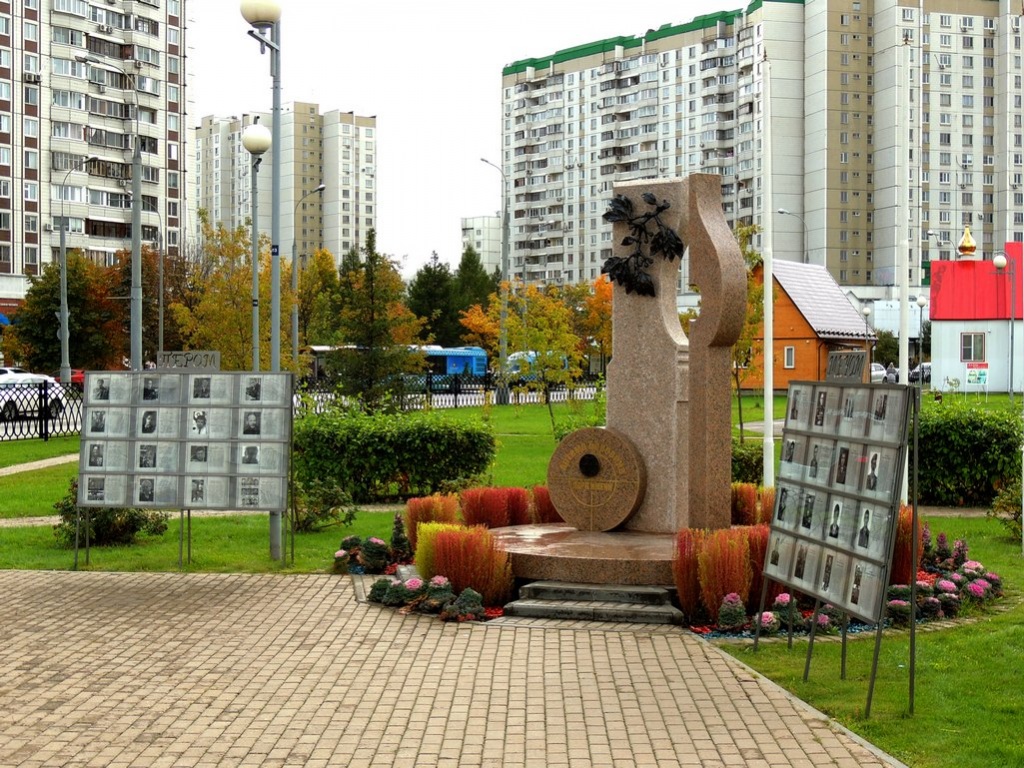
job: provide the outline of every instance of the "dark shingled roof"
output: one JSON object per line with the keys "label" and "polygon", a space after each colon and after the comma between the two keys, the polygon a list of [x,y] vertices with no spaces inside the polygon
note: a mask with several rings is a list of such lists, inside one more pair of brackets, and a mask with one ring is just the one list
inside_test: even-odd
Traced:
{"label": "dark shingled roof", "polygon": [[874,337],[873,329],[868,332],[865,319],[852,303],[824,266],[779,260],[773,263],[773,275],[778,284],[788,295],[819,337],[823,339],[844,339]]}

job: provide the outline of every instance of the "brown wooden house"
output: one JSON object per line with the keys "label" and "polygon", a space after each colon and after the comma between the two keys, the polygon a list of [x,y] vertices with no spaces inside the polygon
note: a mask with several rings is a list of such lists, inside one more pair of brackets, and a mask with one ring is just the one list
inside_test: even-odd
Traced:
{"label": "brown wooden house", "polygon": [[[791,381],[824,380],[828,355],[830,351],[858,349],[869,351],[876,338],[866,320],[823,266],[785,261],[778,261],[773,264],[774,285],[774,389],[785,390]],[[756,336],[752,363],[741,380],[743,389],[763,389],[763,327]]]}

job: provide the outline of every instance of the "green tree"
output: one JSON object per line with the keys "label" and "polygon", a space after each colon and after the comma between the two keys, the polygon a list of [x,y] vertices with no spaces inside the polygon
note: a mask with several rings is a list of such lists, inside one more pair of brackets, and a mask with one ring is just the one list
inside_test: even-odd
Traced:
{"label": "green tree", "polygon": [[339,273],[341,303],[339,315],[340,344],[345,345],[327,359],[328,366],[338,373],[340,393],[359,399],[366,411],[379,411],[390,405],[390,394],[401,374],[413,370],[422,365],[422,356],[411,354],[409,348],[421,330],[423,322],[415,317],[404,304],[405,288],[396,262],[376,251],[376,230],[370,229],[361,264],[348,253]]}
{"label": "green tree", "polygon": [[742,330],[732,349],[733,386],[737,400],[740,443],[744,442],[742,383],[745,378],[755,371],[757,362],[761,357],[763,343],[758,339],[763,322],[763,310],[764,288],[760,270],[762,263],[762,256],[752,246],[753,239],[761,229],[756,225],[738,225],[735,233],[747,270],[747,299]]}
{"label": "green tree", "polygon": [[441,262],[435,251],[429,262],[418,271],[410,282],[408,289],[408,306],[413,313],[425,321],[424,331],[429,340],[446,347],[461,345],[463,329],[459,321],[459,309],[455,305],[456,285],[449,266]]}
{"label": "green tree", "polygon": [[499,282],[494,275],[488,275],[483,266],[479,255],[471,245],[467,245],[461,257],[459,265],[454,274],[454,300],[456,312],[464,311],[476,304],[486,306],[490,296],[499,290]]}
{"label": "green tree", "polygon": [[[897,365],[899,357],[899,341],[897,336],[890,331],[882,330],[876,331],[877,339],[873,353],[873,361],[878,362],[885,366],[890,364]],[[904,382],[906,378],[904,375]]]}
{"label": "green tree", "polygon": [[333,255],[328,250],[320,249],[315,252],[300,274],[298,303],[299,311],[300,345],[328,345],[336,343],[338,331],[337,324],[339,305],[339,276],[336,269]]}
{"label": "green tree", "polygon": [[[127,340],[117,304],[111,297],[111,275],[108,270],[83,257],[77,250],[67,252],[67,294],[69,313],[69,357],[72,367],[91,369],[120,368],[127,349]],[[48,263],[40,276],[33,278],[22,306],[4,335],[4,353],[7,358],[17,360],[30,369],[48,372],[59,368],[61,361],[61,347],[59,338],[60,278],[59,262]]]}

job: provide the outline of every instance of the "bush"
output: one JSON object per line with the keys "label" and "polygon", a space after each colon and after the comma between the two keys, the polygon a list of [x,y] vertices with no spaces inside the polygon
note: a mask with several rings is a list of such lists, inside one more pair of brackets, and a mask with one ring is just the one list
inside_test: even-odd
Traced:
{"label": "bush", "polygon": [[462,519],[467,526],[482,525],[491,528],[507,527],[510,523],[509,488],[500,488],[487,487],[466,489],[461,495]]}
{"label": "bush", "polygon": [[1021,475],[1022,424],[1018,414],[1001,411],[987,411],[950,397],[942,403],[926,403],[921,412],[919,431],[919,498],[921,503],[950,506],[988,506],[1000,491]]}
{"label": "bush", "polygon": [[748,595],[752,575],[746,531],[741,528],[716,530],[707,534],[698,557],[698,568],[701,594],[704,606],[714,622],[718,622],[718,610],[724,597],[730,593],[736,593],[745,604]]}
{"label": "bush", "polygon": [[698,614],[700,602],[700,583],[698,567],[698,559],[704,538],[704,530],[687,528],[677,532],[673,563],[673,573],[680,609],[691,624],[695,622]]}
{"label": "bush", "polygon": [[482,595],[470,588],[465,588],[454,601],[446,605],[439,614],[440,618],[445,621],[454,621],[483,620],[485,616]]}
{"label": "bush", "polygon": [[441,522],[455,524],[458,520],[458,497],[453,494],[435,494],[427,497],[410,498],[406,504],[406,528],[412,548],[415,552],[417,545],[417,531],[419,523],[432,522]]}
{"label": "bush", "polygon": [[434,544],[434,567],[450,579],[454,591],[463,590],[471,587],[480,593],[485,604],[489,606],[499,606],[508,601],[512,588],[511,567],[507,553],[496,547],[492,534],[485,528],[477,526],[437,532]]}
{"label": "bush", "polygon": [[313,479],[298,488],[298,500],[295,525],[298,532],[313,532],[338,525],[349,526],[355,521],[356,509],[351,504],[351,498],[346,491],[334,483]]}
{"label": "bush", "polygon": [[738,439],[733,438],[732,445],[732,481],[737,482],[745,482],[759,485],[763,479],[763,448],[761,443],[757,441],[749,441],[741,443]]}
{"label": "bush", "polygon": [[303,489],[318,481],[331,484],[347,491],[357,504],[393,498],[433,494],[450,484],[478,476],[487,469],[495,455],[495,437],[489,425],[448,421],[434,412],[402,414],[366,414],[358,411],[336,408],[320,413],[308,412],[294,422],[294,463],[296,480]]}
{"label": "bush", "polygon": [[381,539],[374,537],[370,537],[362,545],[359,556],[360,562],[364,567],[368,573],[381,573],[390,564],[390,550],[386,542]]}
{"label": "bush", "polygon": [[396,511],[394,515],[393,528],[390,542],[391,554],[393,561],[397,563],[406,563],[411,561],[413,552],[410,540],[406,533],[401,513]]}
{"label": "bush", "polygon": [[769,487],[765,488],[761,488],[759,492],[759,503],[757,521],[758,524],[770,524],[774,511],[776,492],[774,487]]}
{"label": "bush", "polygon": [[1022,511],[1021,482],[1020,478],[1015,478],[1010,484],[1000,490],[993,501],[991,509],[987,512],[988,516],[997,519],[1007,530],[1011,537],[1019,541],[1022,536]]}
{"label": "bush", "polygon": [[[890,573],[890,584],[907,584],[917,576],[913,571],[912,551],[913,513],[912,508],[906,505],[901,505],[895,532],[895,544],[893,552],[893,561]],[[924,544],[920,529],[920,519],[919,521],[917,561],[920,565]]]}
{"label": "bush", "polygon": [[731,486],[732,495],[731,514],[731,524],[736,525],[754,525],[757,515],[758,491],[756,484],[743,482],[733,482]]}
{"label": "bush", "polygon": [[461,525],[455,523],[433,522],[419,523],[417,530],[417,545],[415,551],[415,562],[418,572],[422,578],[429,579],[439,574],[435,566],[435,543],[436,537],[440,532],[463,529]]}
{"label": "bush", "polygon": [[60,519],[54,527],[54,534],[61,545],[71,547],[75,545],[77,524],[81,513],[80,545],[85,546],[87,535],[90,546],[108,546],[133,544],[140,533],[156,537],[167,531],[168,514],[160,511],[134,508],[81,508],[77,507],[78,489],[78,479],[72,478],[66,495],[53,505]]}
{"label": "bush", "polygon": [[511,525],[528,525],[533,523],[534,519],[531,513],[530,495],[525,488],[515,487],[506,488],[507,494],[507,504],[509,515]]}
{"label": "bush", "polygon": [[452,589],[450,581],[444,576],[434,576],[428,581],[425,593],[417,600],[414,606],[418,612],[430,614],[437,614],[446,606],[455,600],[455,595]]}
{"label": "bush", "polygon": [[737,593],[729,593],[723,599],[718,611],[718,628],[723,631],[740,631],[747,622],[747,615],[744,602]]}
{"label": "bush", "polygon": [[[770,527],[764,523],[746,528],[747,533],[752,577],[747,602],[748,613],[752,614],[758,609],[761,593],[764,586],[763,572],[770,535]],[[766,604],[771,605],[775,598],[783,589],[782,585],[775,581],[769,580],[765,600]]]}
{"label": "bush", "polygon": [[543,524],[552,523],[560,523],[565,522],[558,513],[551,501],[549,491],[546,485],[536,485],[532,490],[534,517],[537,523]]}

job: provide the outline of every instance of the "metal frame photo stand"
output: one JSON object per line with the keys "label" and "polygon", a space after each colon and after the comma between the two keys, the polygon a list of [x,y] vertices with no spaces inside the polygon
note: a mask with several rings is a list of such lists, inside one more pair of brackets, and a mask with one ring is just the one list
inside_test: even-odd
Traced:
{"label": "metal frame photo stand", "polygon": [[191,368],[163,368],[129,372],[87,372],[84,383],[83,428],[79,462],[79,487],[74,566],[77,570],[82,511],[86,516],[85,557],[89,565],[89,507],[179,510],[179,568],[185,563],[187,530],[187,563],[192,561],[191,514],[192,510],[257,510],[287,514],[293,563],[297,514],[292,463],[293,439],[294,376],[290,373],[236,372]]}
{"label": "metal frame photo stand", "polygon": [[[908,418],[914,412],[915,450],[920,390],[900,385],[822,381],[790,383],[777,484],[758,615],[764,612],[769,580],[815,599],[803,679],[807,682],[821,606],[827,602],[842,611],[841,638],[841,679],[846,679],[847,633],[850,616],[876,626],[876,637],[865,716],[869,717],[879,657],[888,580],[891,571],[906,458]],[[795,600],[789,602],[788,645],[792,648]],[[911,620],[911,714],[913,709],[914,624]],[[915,575],[917,514],[915,465],[913,517]],[[755,621],[754,651],[760,642],[760,621]],[[911,611],[916,604],[915,579],[911,579]]]}

